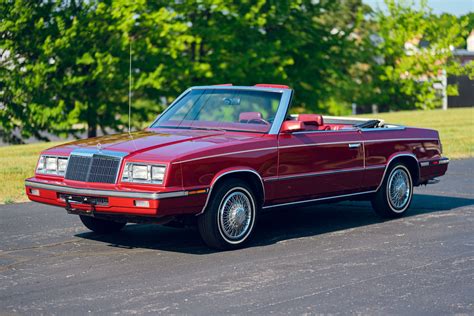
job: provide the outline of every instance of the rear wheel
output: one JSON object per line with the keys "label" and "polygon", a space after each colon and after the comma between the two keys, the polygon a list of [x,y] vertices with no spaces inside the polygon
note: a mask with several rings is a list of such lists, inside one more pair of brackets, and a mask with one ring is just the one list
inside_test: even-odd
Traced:
{"label": "rear wheel", "polygon": [[103,234],[107,234],[117,232],[121,230],[126,224],[126,223],[107,220],[94,218],[94,217],[79,215],[80,218],[83,224],[89,229],[97,233]]}
{"label": "rear wheel", "polygon": [[209,203],[204,213],[198,219],[198,228],[201,236],[204,241],[209,247],[219,249],[234,249],[242,246],[248,240],[254,229],[257,213],[257,205],[255,197],[250,187],[243,181],[239,179],[232,179],[224,182],[212,192]]}
{"label": "rear wheel", "polygon": [[391,167],[381,186],[372,200],[372,205],[376,213],[382,217],[387,218],[394,218],[403,216],[405,214],[411,203],[413,195],[413,183],[411,174],[407,167],[403,163],[398,163]]}

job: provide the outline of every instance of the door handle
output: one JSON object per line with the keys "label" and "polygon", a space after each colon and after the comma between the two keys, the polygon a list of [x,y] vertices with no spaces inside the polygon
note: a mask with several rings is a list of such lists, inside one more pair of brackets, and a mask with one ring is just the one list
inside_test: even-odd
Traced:
{"label": "door handle", "polygon": [[355,149],[360,147],[361,145],[361,143],[351,143],[348,145],[350,149]]}

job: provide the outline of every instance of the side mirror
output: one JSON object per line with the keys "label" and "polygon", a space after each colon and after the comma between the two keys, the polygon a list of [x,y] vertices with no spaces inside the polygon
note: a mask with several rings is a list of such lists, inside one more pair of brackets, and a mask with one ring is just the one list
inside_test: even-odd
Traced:
{"label": "side mirror", "polygon": [[299,131],[303,131],[305,130],[305,126],[304,122],[298,121],[284,121],[281,127],[280,133],[291,133]]}

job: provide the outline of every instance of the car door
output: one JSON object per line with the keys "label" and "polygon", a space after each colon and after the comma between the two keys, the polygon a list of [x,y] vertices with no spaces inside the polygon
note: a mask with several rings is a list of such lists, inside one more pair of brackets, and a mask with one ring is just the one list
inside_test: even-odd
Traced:
{"label": "car door", "polygon": [[285,134],[280,134],[278,138],[278,183],[275,187],[279,203],[293,201],[348,194],[358,191],[361,187],[364,173],[364,148],[360,132],[355,130],[325,131],[304,131]]}

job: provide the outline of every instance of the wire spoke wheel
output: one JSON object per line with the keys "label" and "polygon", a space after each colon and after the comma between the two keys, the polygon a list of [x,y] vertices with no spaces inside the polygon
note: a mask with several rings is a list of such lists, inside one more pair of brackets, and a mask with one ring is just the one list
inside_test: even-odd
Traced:
{"label": "wire spoke wheel", "polygon": [[227,194],[220,205],[218,215],[220,229],[226,239],[233,241],[238,241],[247,236],[253,219],[254,207],[249,197],[244,191],[237,190]]}
{"label": "wire spoke wheel", "polygon": [[375,212],[380,216],[384,218],[398,218],[404,215],[412,202],[413,194],[413,174],[417,175],[416,170],[412,171],[404,164],[399,162],[389,167],[388,171],[381,183],[379,188],[372,198],[371,202]]}
{"label": "wire spoke wheel", "polygon": [[203,240],[209,247],[222,250],[235,249],[243,246],[249,239],[255,229],[256,221],[260,205],[257,201],[254,192],[249,184],[241,179],[231,178],[221,182],[211,196],[205,212],[198,217],[198,229]]}
{"label": "wire spoke wheel", "polygon": [[388,180],[387,192],[387,196],[390,204],[397,210],[403,210],[409,201],[411,193],[411,182],[409,176],[405,170],[400,168],[395,170],[390,176]]}

